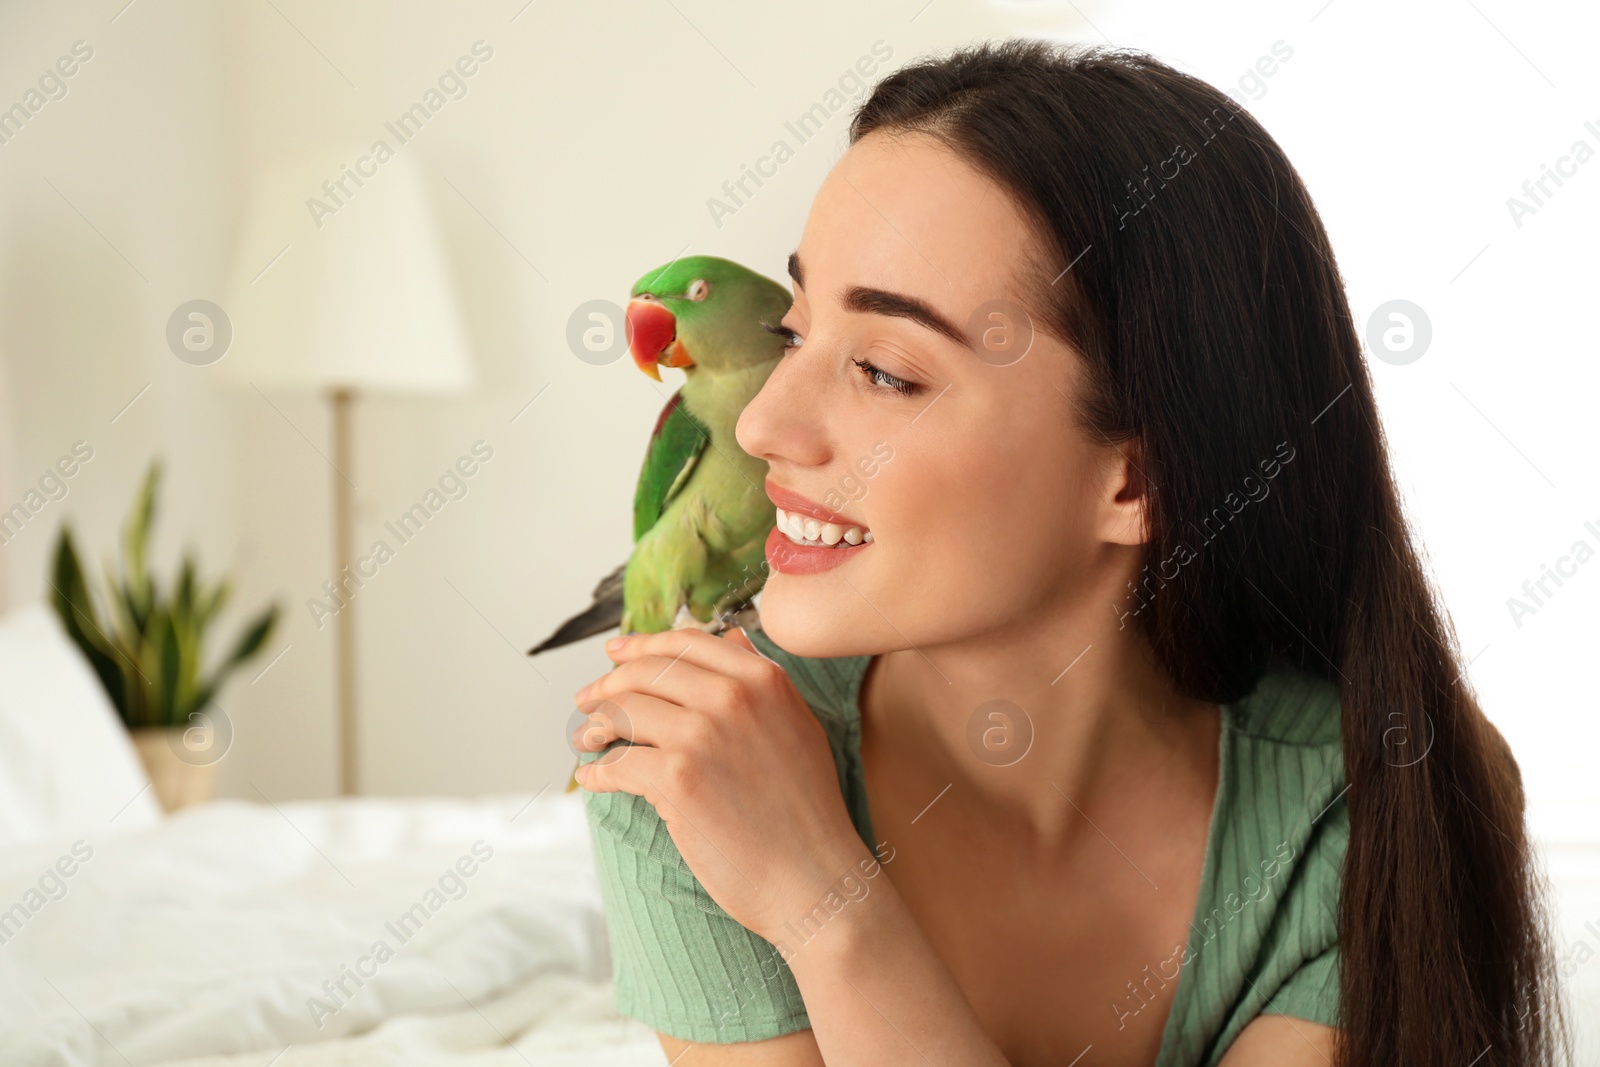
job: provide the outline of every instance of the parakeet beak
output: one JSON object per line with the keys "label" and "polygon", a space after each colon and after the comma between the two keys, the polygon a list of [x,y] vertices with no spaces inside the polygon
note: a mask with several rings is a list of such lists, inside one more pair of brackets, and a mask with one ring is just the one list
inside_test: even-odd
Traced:
{"label": "parakeet beak", "polygon": [[657,300],[634,299],[628,306],[625,319],[630,351],[637,367],[657,381],[661,381],[658,366],[686,367],[695,365],[682,341],[676,337],[676,319],[672,312]]}

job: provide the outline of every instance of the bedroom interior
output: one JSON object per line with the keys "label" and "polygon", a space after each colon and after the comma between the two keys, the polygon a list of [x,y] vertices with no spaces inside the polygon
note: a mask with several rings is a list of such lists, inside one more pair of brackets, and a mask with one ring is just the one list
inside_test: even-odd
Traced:
{"label": "bedroom interior", "polygon": [[[1576,355],[1593,289],[1600,186],[1581,170],[1533,216],[1504,203],[1583,128],[1572,100],[1595,99],[1591,35],[1497,5],[1498,35],[1473,16],[1396,12],[1375,45],[1369,9],[1248,3],[1220,22],[1177,3],[945,2],[875,10],[828,0],[802,19],[750,4],[396,6],[113,1],[86,9],[31,2],[0,12],[0,292],[0,1063],[42,1067],[667,1063],[653,1033],[612,1006],[607,933],[580,794],[569,794],[571,694],[607,667],[593,639],[531,660],[525,655],[628,550],[633,484],[650,424],[673,387],[568,346],[575,315],[596,301],[624,302],[637,267],[695,250],[756,264],[776,278],[848,120],[833,112],[732,204],[727,190],[866,55],[891,67],[961,40],[1015,34],[1122,42],[1163,54],[1241,96],[1303,166],[1330,224],[1359,314],[1405,297],[1433,316],[1432,351],[1413,364],[1372,364],[1398,471],[1485,706],[1521,760],[1585,1062],[1600,1064],[1600,712],[1587,669],[1600,636],[1600,568],[1558,568],[1600,537],[1587,419],[1600,372]],[[163,715],[127,712],[108,687],[128,670],[119,617],[175,680]],[[152,464],[161,470],[150,536],[133,538],[155,586],[145,604],[127,533]],[[1487,115],[1499,141],[1445,184],[1429,170],[1482,138]],[[1350,84],[1349,55],[1371,53],[1392,72],[1383,85]],[[83,590],[62,589],[61,531],[70,528]],[[1398,113],[1414,141],[1402,160],[1377,128]],[[77,595],[100,612],[74,634],[59,607]],[[1506,47],[1508,33],[1563,85],[1558,94]],[[1356,160],[1340,140],[1354,113],[1373,129]],[[694,122],[668,121],[671,96],[687,100]]]}

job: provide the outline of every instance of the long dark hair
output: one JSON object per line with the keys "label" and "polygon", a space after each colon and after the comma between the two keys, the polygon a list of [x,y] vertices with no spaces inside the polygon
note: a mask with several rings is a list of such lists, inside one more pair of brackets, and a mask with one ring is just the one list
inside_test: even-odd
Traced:
{"label": "long dark hair", "polygon": [[[1329,240],[1306,188],[1278,145],[1242,107],[1216,88],[1138,52],[1011,40],[973,45],[913,63],[880,81],[852,119],[850,143],[874,131],[931,134],[1009,191],[1041,235],[1030,264],[1038,285],[1037,325],[1079,353],[1090,384],[1077,407],[1081,423],[1109,442],[1132,442],[1144,475],[1150,529],[1137,613],[1131,613],[1171,681],[1187,696],[1221,704],[1244,698],[1272,666],[1288,663],[1338,684],[1350,830],[1339,902],[1341,1067],[1482,1067],[1560,1062],[1565,1044],[1541,878],[1528,850],[1520,773],[1503,739],[1477,706],[1451,625],[1427,579],[1401,509],[1360,343]],[[1286,441],[1294,453],[1269,493],[1231,517],[1229,531],[1196,550],[1196,533]]]}

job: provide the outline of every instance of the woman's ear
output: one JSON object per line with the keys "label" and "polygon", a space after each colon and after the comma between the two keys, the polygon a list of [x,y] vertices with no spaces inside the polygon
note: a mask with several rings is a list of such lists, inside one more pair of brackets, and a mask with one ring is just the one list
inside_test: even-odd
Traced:
{"label": "woman's ear", "polygon": [[1106,542],[1127,545],[1143,545],[1149,539],[1147,506],[1149,501],[1148,485],[1143,466],[1143,449],[1137,438],[1113,445],[1107,467],[1105,520],[1102,524],[1101,536]]}

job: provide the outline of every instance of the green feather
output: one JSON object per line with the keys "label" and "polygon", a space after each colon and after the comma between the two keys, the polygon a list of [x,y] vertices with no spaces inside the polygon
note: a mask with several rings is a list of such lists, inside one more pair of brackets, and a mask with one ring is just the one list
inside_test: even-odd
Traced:
{"label": "green feather", "polygon": [[680,389],[664,407],[651,438],[637,484],[634,502],[633,540],[637,542],[658,522],[666,506],[687,482],[709,440],[709,432],[688,410],[682,402],[683,394]]}

